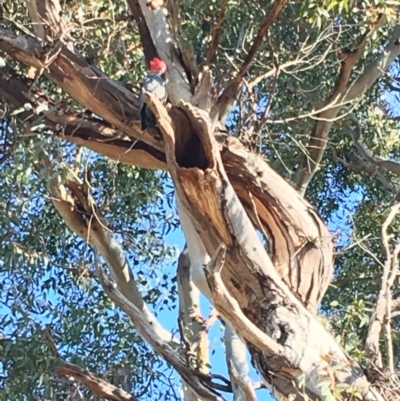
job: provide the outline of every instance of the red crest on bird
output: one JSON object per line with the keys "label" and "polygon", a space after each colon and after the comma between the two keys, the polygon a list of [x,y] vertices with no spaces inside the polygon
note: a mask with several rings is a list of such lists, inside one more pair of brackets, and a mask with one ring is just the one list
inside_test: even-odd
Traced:
{"label": "red crest on bird", "polygon": [[165,62],[160,58],[158,57],[154,57],[156,58],[151,59],[149,63],[149,71],[152,72],[161,72],[163,73],[167,71],[167,66]]}

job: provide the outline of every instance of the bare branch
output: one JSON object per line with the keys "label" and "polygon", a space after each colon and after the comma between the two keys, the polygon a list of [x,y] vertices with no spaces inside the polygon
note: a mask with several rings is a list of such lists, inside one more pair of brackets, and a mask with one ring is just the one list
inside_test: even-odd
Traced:
{"label": "bare branch", "polygon": [[62,10],[58,0],[49,0],[45,1],[35,0],[26,0],[27,7],[32,23],[34,29],[38,38],[45,42],[51,42],[55,40],[63,39],[68,32],[66,22],[61,18]]}
{"label": "bare branch", "polygon": [[[180,318],[181,325],[180,330],[186,346],[186,354],[188,365],[202,373],[208,373],[208,338],[204,320],[201,315],[200,308],[200,294],[197,288],[193,284],[191,280],[190,267],[190,261],[186,247],[180,255],[178,261],[178,283]],[[183,390],[185,395],[185,401],[194,401],[198,400],[196,394],[184,384]]]}
{"label": "bare branch", "polygon": [[363,158],[368,162],[376,166],[381,167],[399,176],[400,176],[400,163],[382,157],[373,153],[366,145],[363,140],[363,137],[360,125],[358,119],[355,115],[351,113],[350,116],[356,127],[355,131],[348,129],[349,132],[352,137],[355,146],[360,153]]}
{"label": "bare branch", "polygon": [[[84,191],[83,182],[71,173],[71,178],[67,181],[68,191],[65,185],[61,184],[60,177],[57,176],[49,180],[48,188],[52,196],[53,204],[69,228],[76,234],[95,248],[102,256],[106,261],[111,273],[119,288],[126,298],[138,308],[148,323],[162,340],[168,342],[174,347],[178,344],[173,339],[171,333],[166,330],[162,326],[151,312],[141,296],[131,269],[122,247],[113,237],[100,219],[100,212],[91,196]],[[43,162],[51,170],[50,161],[43,156]]]}
{"label": "bare branch", "polygon": [[[14,111],[20,110],[18,116],[33,127],[39,124],[46,124],[53,134],[67,140],[119,161],[147,168],[167,169],[164,154],[141,141],[135,140],[128,136],[105,121],[86,114],[81,114],[72,110],[68,110],[61,104],[45,96],[37,87],[33,86],[31,81],[17,74],[9,67],[0,68],[0,94],[9,104]],[[25,105],[30,105],[30,108],[25,109]]]}
{"label": "bare branch", "polygon": [[[252,390],[254,392],[249,374],[249,365],[247,361],[247,348],[244,339],[238,336],[238,335],[229,323],[225,328],[224,338],[226,354],[225,358],[227,363],[229,375],[231,379],[234,396],[234,401],[242,401],[246,400],[246,393]],[[247,389],[249,385],[251,389]]]}
{"label": "bare branch", "polygon": [[161,339],[154,330],[152,325],[145,318],[140,310],[120,293],[114,284],[110,281],[102,270],[100,266],[98,266],[99,277],[105,291],[110,298],[127,313],[134,323],[135,327],[144,339],[153,347],[156,352],[160,355],[176,369],[183,379],[190,387],[198,397],[212,401],[225,401],[218,394],[204,385],[196,374],[186,365],[184,361],[169,344]]}

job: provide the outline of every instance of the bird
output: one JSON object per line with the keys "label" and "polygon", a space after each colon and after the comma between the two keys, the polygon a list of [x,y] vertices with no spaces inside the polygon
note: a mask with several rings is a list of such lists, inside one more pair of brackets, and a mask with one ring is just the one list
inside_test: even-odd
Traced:
{"label": "bird", "polygon": [[155,116],[146,103],[144,95],[145,91],[151,93],[163,104],[165,104],[167,100],[166,78],[167,66],[165,62],[160,57],[154,57],[149,63],[148,74],[143,79],[141,84],[140,101],[140,118],[142,131],[148,128],[154,128],[156,124]]}

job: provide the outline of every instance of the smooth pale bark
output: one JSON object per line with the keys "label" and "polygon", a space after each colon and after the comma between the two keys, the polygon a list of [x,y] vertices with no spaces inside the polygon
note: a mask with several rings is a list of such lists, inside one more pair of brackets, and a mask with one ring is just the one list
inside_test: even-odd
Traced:
{"label": "smooth pale bark", "polygon": [[226,361],[231,379],[234,394],[233,401],[248,401],[245,392],[240,385],[235,382],[247,384],[252,392],[252,399],[256,400],[256,398],[249,375],[249,370],[247,360],[247,348],[243,340],[236,334],[231,326],[227,324],[225,328],[224,338],[226,354]]}
{"label": "smooth pale bark", "polygon": [[[181,201],[177,197],[177,204],[181,225],[185,233],[185,237],[187,241],[188,252],[190,256],[195,262],[191,264],[191,279],[196,286],[213,305],[212,295],[204,273],[204,267],[208,264],[210,260],[209,256],[202,243],[194,227],[189,218]],[[229,372],[229,363],[232,363],[240,379],[247,383],[251,380],[248,375],[249,369],[246,357],[246,353],[247,349],[245,345],[236,334],[228,321],[226,321],[225,330],[225,338],[226,356]],[[245,399],[245,395],[242,389],[232,381],[232,386],[234,397],[234,401],[240,401]]]}

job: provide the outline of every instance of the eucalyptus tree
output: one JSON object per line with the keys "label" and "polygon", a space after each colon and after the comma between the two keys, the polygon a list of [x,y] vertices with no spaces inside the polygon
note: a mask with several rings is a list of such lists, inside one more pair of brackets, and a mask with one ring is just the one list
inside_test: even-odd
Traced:
{"label": "eucalyptus tree", "polygon": [[[109,305],[115,305],[125,325],[129,317],[135,328],[134,340],[126,325],[118,328],[119,341],[138,344],[133,355],[111,343],[128,361],[122,382],[111,383],[72,363],[85,344],[96,332],[77,340],[70,329],[58,348],[48,330],[40,328],[53,368],[51,378],[64,377],[110,399],[132,399],[154,394],[132,390],[132,370],[147,363],[140,356],[138,335],[152,348],[151,358],[163,358],[181,377],[185,400],[223,400],[221,390],[232,391],[235,400],[255,400],[258,386],[249,379],[246,353],[275,398],[285,400],[373,400],[396,399],[398,393],[398,297],[397,291],[399,242],[397,229],[399,169],[396,159],[399,153],[397,102],[400,37],[397,1],[262,1],[205,0],[196,2],[130,0],[110,2],[68,2],[31,0],[4,2],[0,46],[3,56],[0,90],[3,101],[3,192],[6,228],[3,234],[7,255],[1,268],[10,273],[6,288],[26,321],[23,308],[18,305],[18,294],[37,309],[37,291],[30,290],[40,270],[49,263],[67,265],[74,278],[66,287],[88,298],[99,315],[109,316]],[[187,246],[179,259],[178,279],[180,337],[174,337],[157,319],[150,305],[161,293],[154,288],[145,295],[139,286],[146,275],[135,267],[145,254],[160,262],[169,255],[160,232],[143,231],[143,225],[173,225],[161,195],[164,176],[166,171],[173,182],[177,211]],[[157,55],[167,63],[168,104],[164,107],[154,96],[145,93],[146,101],[156,117],[157,129],[140,130],[138,84],[148,62]],[[226,385],[217,384],[207,356],[207,334],[210,324],[199,315],[199,291],[208,298],[225,327],[226,359],[230,380]],[[56,268],[43,270],[39,281],[60,289]],[[74,314],[72,294],[62,294],[68,301],[69,323],[88,318],[84,312]],[[3,335],[6,350],[23,339]],[[78,386],[71,397],[86,397]],[[89,351],[94,359],[106,349]],[[8,359],[11,370],[18,350]],[[46,230],[37,230],[40,215]]]}

